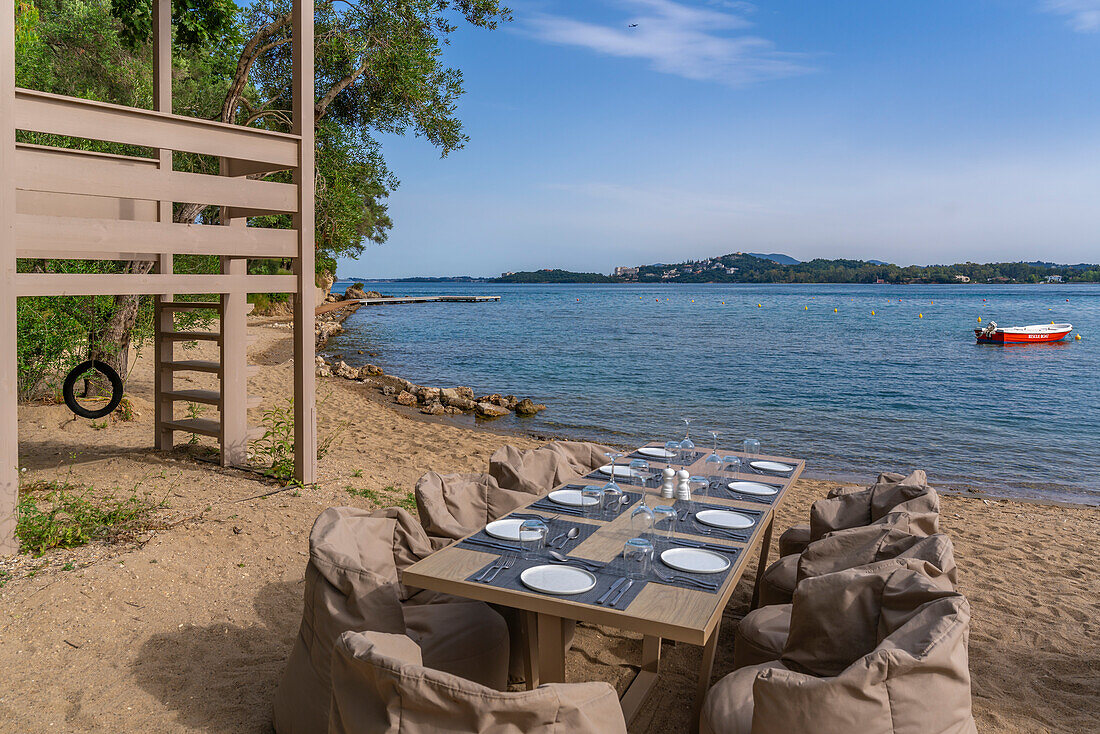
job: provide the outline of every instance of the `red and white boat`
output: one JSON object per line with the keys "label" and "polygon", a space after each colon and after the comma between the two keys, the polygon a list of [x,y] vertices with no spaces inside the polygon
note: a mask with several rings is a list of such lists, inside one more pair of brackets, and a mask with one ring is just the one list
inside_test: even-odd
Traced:
{"label": "red and white boat", "polygon": [[1021,344],[1057,342],[1065,338],[1072,330],[1072,325],[1068,323],[1055,323],[1003,328],[998,327],[996,322],[992,321],[984,328],[974,330],[976,338],[979,343]]}

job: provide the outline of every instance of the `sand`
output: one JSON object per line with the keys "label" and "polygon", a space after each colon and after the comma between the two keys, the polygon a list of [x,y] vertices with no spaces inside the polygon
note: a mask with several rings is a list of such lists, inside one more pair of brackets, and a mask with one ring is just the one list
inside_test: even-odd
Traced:
{"label": "sand", "polygon": [[[101,544],[0,563],[12,576],[0,590],[0,732],[269,732],[271,700],[298,625],[310,525],[321,509],[338,504],[377,508],[403,500],[424,471],[485,471],[490,454],[501,445],[536,446],[535,438],[500,434],[398,411],[356,384],[335,377],[318,380],[321,436],[338,432],[315,487],[269,493],[278,488],[246,472],[222,469],[197,460],[195,446],[164,455],[152,451],[151,369],[143,354],[126,385],[140,414],[133,422],[112,422],[98,429],[59,406],[26,406],[20,409],[21,459],[28,479],[63,479],[92,485],[97,491],[150,492],[171,504],[160,514],[167,527],[122,544]],[[961,589],[972,602],[973,617],[970,650],[975,715],[981,732],[1083,732],[1100,730],[1100,598],[1096,558],[1100,540],[1100,510],[945,496],[942,522],[956,544]],[[685,732],[700,649],[665,643],[662,682],[631,728],[632,732]],[[609,680],[624,689],[640,653],[640,639],[612,629],[581,626],[566,665],[569,680]],[[289,329],[253,324],[250,360],[262,368],[248,386],[264,403],[250,415],[255,423],[262,408],[284,403],[291,379]],[[753,571],[751,567],[734,595],[723,622],[715,673],[728,673],[732,660],[732,630],[747,608]],[[834,485],[823,481],[801,480],[779,515],[779,528],[804,519],[810,503]]]}

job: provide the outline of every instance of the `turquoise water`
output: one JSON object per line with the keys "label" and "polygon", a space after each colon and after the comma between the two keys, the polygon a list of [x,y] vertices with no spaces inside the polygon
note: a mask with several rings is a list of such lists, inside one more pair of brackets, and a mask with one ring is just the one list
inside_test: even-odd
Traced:
{"label": "turquoise water", "polygon": [[[924,468],[938,486],[1088,502],[1100,502],[1100,286],[622,285],[380,284],[369,287],[394,295],[478,293],[502,295],[501,303],[364,307],[347,321],[347,331],[332,341],[327,350],[356,365],[371,361],[418,383],[438,386],[471,385],[476,391],[529,396],[550,407],[536,418],[502,418],[498,425],[529,431],[630,443],[683,437],[682,415],[690,417],[693,440],[710,447],[709,430],[719,431],[722,445],[732,446],[749,435],[760,439],[765,452],[806,458],[808,475],[867,478],[876,471]],[[1010,347],[975,344],[972,332],[979,316],[1008,326],[1068,320],[1083,337],[1080,341]]]}

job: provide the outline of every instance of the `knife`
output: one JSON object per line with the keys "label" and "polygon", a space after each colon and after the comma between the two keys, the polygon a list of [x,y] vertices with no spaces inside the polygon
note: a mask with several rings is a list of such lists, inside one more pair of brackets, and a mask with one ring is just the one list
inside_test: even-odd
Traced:
{"label": "knife", "polygon": [[611,587],[595,602],[598,604],[602,604],[606,603],[609,597],[621,586],[628,580],[624,576],[611,585]]}
{"label": "knife", "polygon": [[627,580],[627,582],[617,593],[613,599],[609,602],[609,606],[613,607],[620,601],[623,596],[632,586],[634,582],[633,580]]}

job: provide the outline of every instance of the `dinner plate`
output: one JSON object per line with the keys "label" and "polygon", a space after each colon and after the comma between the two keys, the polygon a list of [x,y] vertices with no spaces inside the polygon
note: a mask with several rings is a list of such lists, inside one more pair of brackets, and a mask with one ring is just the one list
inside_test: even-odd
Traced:
{"label": "dinner plate", "polygon": [[729,558],[709,550],[683,547],[681,548],[671,548],[662,552],[660,556],[661,561],[666,565],[677,570],[694,573],[719,573],[729,568],[731,564]]}
{"label": "dinner plate", "polygon": [[753,519],[745,515],[733,511],[708,509],[696,513],[695,517],[698,521],[710,526],[726,529],[743,529],[751,527],[756,523]]}
{"label": "dinner plate", "polygon": [[558,504],[576,507],[589,506],[597,504],[598,500],[594,497],[583,497],[581,490],[573,489],[563,489],[550,492],[547,497],[553,502]]}
{"label": "dinner plate", "polygon": [[648,457],[663,460],[667,460],[673,458],[674,454],[663,448],[657,447],[645,447],[638,449],[638,453]]}
{"label": "dinner plate", "polygon": [[728,484],[729,489],[739,493],[757,496],[773,496],[779,491],[776,487],[755,482],[747,481],[736,481]]}
{"label": "dinner plate", "polygon": [[792,471],[795,467],[783,463],[768,461],[751,461],[750,465],[754,468],[766,471],[786,473]]}
{"label": "dinner plate", "polygon": [[596,577],[591,573],[578,567],[562,565],[548,564],[531,567],[525,570],[520,575],[520,580],[527,587],[540,592],[558,595],[572,595],[584,593],[594,588],[597,582]]}
{"label": "dinner plate", "polygon": [[[634,472],[627,466],[621,465],[616,465],[614,468],[614,473],[616,477],[631,478],[636,476]],[[610,476],[612,473],[612,466],[610,464],[599,467],[599,472],[605,475]]]}
{"label": "dinner plate", "polygon": [[520,541],[520,527],[526,518],[504,518],[488,523],[485,527],[485,532],[489,535],[499,539],[516,542]]}

